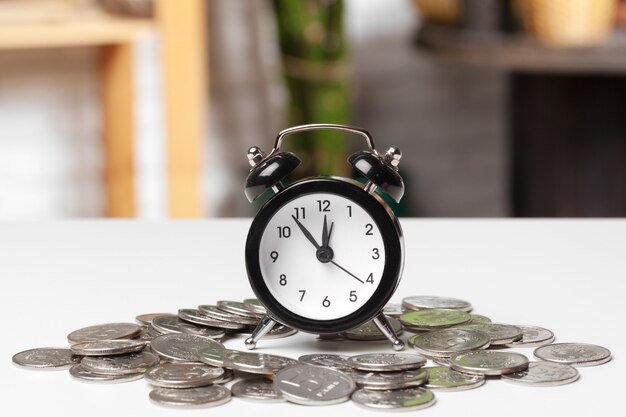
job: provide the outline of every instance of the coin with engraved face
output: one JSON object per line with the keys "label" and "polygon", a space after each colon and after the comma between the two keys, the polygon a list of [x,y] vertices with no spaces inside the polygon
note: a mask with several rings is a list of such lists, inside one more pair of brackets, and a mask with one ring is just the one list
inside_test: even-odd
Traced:
{"label": "coin with engraved face", "polygon": [[611,360],[611,352],[607,349],[601,346],[591,344],[577,343],[558,343],[540,347],[534,350],[534,356],[542,360],[567,364],[578,367],[599,365]]}
{"label": "coin with engraved face", "polygon": [[234,396],[245,399],[266,402],[284,402],[285,400],[279,390],[275,386],[272,381],[265,378],[247,378],[232,384],[231,391]]}
{"label": "coin with engraved face", "polygon": [[178,313],[178,317],[182,320],[199,325],[222,329],[245,329],[249,324],[236,323],[232,318],[232,315],[228,315],[228,313],[222,313],[229,316],[221,319],[206,315],[202,312],[196,309],[179,309]]}
{"label": "coin with engraved face", "polygon": [[276,355],[230,350],[225,353],[224,358],[224,366],[238,371],[266,375],[274,374],[283,368],[299,364],[297,360],[290,358]]}
{"label": "coin with engraved face", "polygon": [[198,361],[197,356],[199,350],[211,347],[225,349],[222,344],[210,338],[190,334],[180,333],[172,333],[158,336],[153,339],[151,343],[151,350],[163,358],[175,361],[191,362]]}
{"label": "coin with engraved face", "polygon": [[520,371],[527,368],[529,361],[524,355],[512,352],[479,350],[456,354],[450,358],[451,368],[457,371],[466,373],[482,375],[502,375]]}
{"label": "coin with engraved face", "polygon": [[348,400],[356,387],[355,383],[350,376],[340,371],[323,367],[303,364],[291,366],[282,369],[274,376],[274,384],[286,400],[296,403],[306,405],[327,405],[340,403]]}
{"label": "coin with engraved face", "polygon": [[265,315],[265,313],[261,313],[256,309],[251,308],[249,305],[243,302],[223,300],[221,300],[216,303],[217,308],[231,314],[237,315],[254,319],[258,320],[262,319]]}
{"label": "coin with engraved face", "polygon": [[579,377],[578,371],[573,367],[569,365],[559,363],[543,361],[537,362],[530,362],[528,368],[525,370],[502,376],[502,379],[514,383],[535,386],[554,386],[567,384],[576,381]]}
{"label": "coin with engraved face", "polygon": [[81,364],[76,364],[70,368],[69,372],[72,377],[83,382],[96,383],[121,383],[134,381],[143,378],[143,372],[140,372],[128,374],[106,374],[98,373],[86,370]]}
{"label": "coin with engraved face", "polygon": [[71,346],[70,348],[74,354],[85,356],[103,356],[123,354],[141,351],[146,346],[147,342],[143,340],[128,340],[122,339],[120,340],[99,340],[95,341],[78,343]]}
{"label": "coin with engraved face", "polygon": [[130,339],[136,336],[141,332],[141,328],[139,325],[132,323],[109,323],[107,324],[95,325],[79,329],[70,333],[67,337],[70,344],[74,344],[84,342],[100,340]]}
{"label": "coin with engraved face", "polygon": [[[386,336],[380,331],[373,321],[370,321],[356,328],[344,332],[343,336],[351,340],[368,341],[383,340],[387,340]],[[389,324],[391,325],[396,335],[402,335],[402,324],[396,318],[388,317]]]}
{"label": "coin with engraved face", "polygon": [[243,325],[254,325],[258,324],[259,318],[254,318],[246,317],[228,312],[214,305],[198,305],[198,311],[203,315],[212,318],[216,320],[220,320]]}
{"label": "coin with engraved face", "polygon": [[451,328],[446,329],[436,330],[417,334],[408,339],[408,343],[418,352],[429,357],[449,357],[457,353],[486,348],[490,345],[491,339],[489,335],[481,331],[467,329]]}
{"label": "coin with engraved face", "polygon": [[386,390],[399,389],[423,385],[428,380],[428,373],[423,369],[411,369],[413,370],[396,371],[392,372],[358,371],[353,371],[350,375],[358,386],[371,390]]}
{"label": "coin with engraved face", "polygon": [[398,319],[403,313],[402,307],[401,304],[395,303],[389,303],[384,307],[383,312],[386,316]]}
{"label": "coin with engraved face", "polygon": [[521,339],[523,334],[522,330],[518,327],[506,324],[490,323],[476,323],[472,324],[464,324],[457,327],[463,329],[477,330],[486,333],[491,337],[491,346],[499,345],[503,345],[514,342]]}
{"label": "coin with engraved face", "polygon": [[412,297],[407,297],[402,300],[402,307],[406,310],[435,309],[453,309],[468,312],[473,308],[470,303],[466,301],[454,298],[435,296],[410,296]]}
{"label": "coin with engraved face", "polygon": [[248,299],[244,299],[242,303],[246,304],[249,309],[257,313],[264,314],[268,313],[266,309],[257,298],[250,298]]}
{"label": "coin with engraved face", "polygon": [[549,344],[554,341],[555,337],[552,331],[541,327],[535,326],[515,325],[522,330],[522,336],[519,340],[506,344],[507,347],[537,347]]}
{"label": "coin with engraved face", "polygon": [[461,391],[476,388],[484,384],[486,378],[482,375],[472,375],[455,371],[445,366],[439,366],[435,367],[429,367],[423,368],[428,374],[428,381],[425,385],[426,388],[441,391]]}
{"label": "coin with engraved face", "polygon": [[39,348],[26,350],[16,354],[11,358],[14,364],[21,367],[51,370],[59,370],[68,369],[75,364],[79,363],[81,358],[73,354],[72,350],[65,348],[60,348],[46,347],[44,348]]}
{"label": "coin with engraved face", "polygon": [[334,369],[342,370],[353,369],[348,363],[349,356],[344,355],[330,354],[320,353],[322,354],[312,354],[300,356],[298,359],[301,362],[306,364],[313,365],[322,366]]}
{"label": "coin with engraved face", "polygon": [[154,386],[169,388],[191,388],[209,385],[220,379],[225,371],[221,368],[211,367],[203,364],[185,363],[163,363],[153,367],[146,372],[144,377],[148,383]]}
{"label": "coin with engraved face", "polygon": [[197,356],[196,356],[199,361],[212,366],[219,367],[223,367],[225,364],[225,357],[228,352],[232,351],[223,347],[206,347],[198,350]]}
{"label": "coin with engraved face", "polygon": [[487,323],[491,323],[491,319],[490,318],[483,315],[475,314],[470,314],[471,319],[469,323],[467,324]]}
{"label": "coin with engraved face", "polygon": [[459,310],[447,309],[426,309],[424,310],[410,311],[403,314],[400,318],[401,323],[409,330],[433,330],[455,326],[469,322],[472,317],[467,313]]}
{"label": "coin with engraved face", "polygon": [[197,325],[180,319],[176,316],[160,316],[152,320],[151,327],[154,328],[159,334],[172,333],[179,333],[196,334],[194,335],[209,337],[215,339],[220,339],[225,336],[225,332],[223,329],[213,328],[202,325]]}
{"label": "coin with engraved face", "polygon": [[201,408],[221,405],[227,402],[231,399],[231,394],[229,389],[219,385],[211,385],[209,386],[185,389],[159,388],[155,388],[150,392],[149,397],[153,402],[159,405],[168,406],[179,408]]}
{"label": "coin with engraved face", "polygon": [[369,408],[388,410],[417,410],[429,407],[434,404],[435,400],[434,394],[429,390],[422,388],[404,388],[406,389],[382,391],[373,391],[366,389],[358,389],[352,396],[352,400],[359,405]]}
{"label": "coin with engraved face", "polygon": [[154,354],[147,352],[140,352],[124,355],[120,355],[100,357],[96,356],[92,357],[86,356],[81,361],[82,368],[95,373],[108,374],[128,374],[144,372],[159,362],[159,358]]}
{"label": "coin with engraved face", "polygon": [[146,326],[150,325],[155,318],[165,316],[173,316],[172,314],[168,313],[149,313],[145,314],[142,314],[135,317],[136,322],[142,325]]}
{"label": "coin with engraved face", "polygon": [[412,353],[368,353],[350,357],[348,360],[348,364],[352,367],[358,370],[373,371],[395,371],[419,368],[426,363],[426,359],[420,355]]}

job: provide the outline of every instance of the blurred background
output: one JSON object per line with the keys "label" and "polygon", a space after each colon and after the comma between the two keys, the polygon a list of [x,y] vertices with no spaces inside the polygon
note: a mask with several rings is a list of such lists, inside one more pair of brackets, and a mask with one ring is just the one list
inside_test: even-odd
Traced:
{"label": "blurred background", "polygon": [[[0,220],[102,217],[133,217],[145,219],[252,216],[258,207],[246,202],[242,186],[249,169],[245,151],[254,144],[269,152],[279,130],[296,124],[322,122],[354,124],[370,131],[381,151],[394,144],[404,151],[400,167],[407,189],[403,202],[395,208],[400,215],[422,217],[626,217],[626,31],[626,2],[612,0],[19,0],[0,0]],[[294,179],[309,175],[354,175],[344,159],[363,145],[357,138],[317,133],[291,138],[287,146],[305,161]]]}

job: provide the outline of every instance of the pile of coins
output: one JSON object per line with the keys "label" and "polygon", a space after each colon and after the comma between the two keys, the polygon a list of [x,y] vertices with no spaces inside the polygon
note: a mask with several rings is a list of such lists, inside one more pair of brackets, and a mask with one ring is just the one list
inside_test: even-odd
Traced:
{"label": "pile of coins", "polygon": [[[156,404],[175,407],[206,407],[224,404],[234,397],[265,402],[290,402],[307,405],[330,405],[350,400],[368,408],[413,410],[431,406],[435,401],[434,391],[459,391],[480,387],[490,375],[509,382],[535,386],[561,385],[577,381],[579,374],[576,367],[598,365],[611,360],[611,351],[600,346],[580,343],[554,343],[554,334],[549,330],[535,326],[492,323],[488,317],[469,313],[473,307],[466,301],[446,297],[415,296],[405,298],[401,305],[389,304],[384,311],[397,333],[411,332],[408,343],[416,352],[375,352],[351,356],[323,353],[305,355],[295,359],[282,356],[227,349],[220,341],[233,335],[251,332],[267,312],[258,300],[220,301],[213,305],[202,305],[195,309],[180,309],[177,314],[145,314],[136,317],[137,323],[109,323],[76,330],[68,335],[69,348],[39,348],[20,352],[13,356],[13,362],[21,367],[48,369],[68,369],[72,377],[84,381],[107,383],[131,381],[144,378],[152,388],[148,397]],[[319,336],[321,347],[326,340],[349,340],[363,342],[386,339],[371,321],[358,328],[339,334]],[[297,331],[278,324],[265,338],[289,337]],[[506,349],[533,347],[536,361],[530,361],[526,356]],[[435,366],[424,366],[431,360]]]}

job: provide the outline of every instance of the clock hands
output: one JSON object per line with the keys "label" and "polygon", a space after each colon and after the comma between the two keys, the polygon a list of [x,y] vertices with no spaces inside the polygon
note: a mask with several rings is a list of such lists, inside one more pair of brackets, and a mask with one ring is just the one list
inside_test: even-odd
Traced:
{"label": "clock hands", "polygon": [[316,249],[320,249],[320,245],[318,245],[315,239],[312,235],[297,218],[293,215],[292,216],[293,220],[295,221],[297,225],[308,240],[314,245]]}
{"label": "clock hands", "polygon": [[331,222],[329,230],[327,222],[327,217],[325,214],[324,218],[322,236],[322,245],[320,245],[324,248],[330,248],[329,245],[330,238],[332,233],[333,225],[334,227],[334,222]]}
{"label": "clock hands", "polygon": [[334,261],[330,260],[330,264],[331,263],[354,278],[360,282],[363,283],[365,282],[359,278],[355,275],[338,264]]}
{"label": "clock hands", "polygon": [[360,282],[363,283],[365,282],[359,278],[354,274],[332,260],[334,256],[333,250],[329,245],[330,239],[335,222],[331,222],[329,229],[328,225],[327,216],[324,216],[324,220],[322,234],[322,245],[320,246],[312,235],[301,222],[297,219],[295,215],[291,215],[293,219],[306,238],[312,243],[317,250],[316,255],[318,260],[323,263],[331,263],[346,273]]}

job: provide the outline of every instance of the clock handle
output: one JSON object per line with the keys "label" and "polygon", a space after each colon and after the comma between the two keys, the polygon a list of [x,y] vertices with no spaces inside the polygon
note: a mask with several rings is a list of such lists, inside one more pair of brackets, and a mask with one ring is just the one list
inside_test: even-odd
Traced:
{"label": "clock handle", "polygon": [[270,317],[266,315],[259,323],[255,329],[250,337],[245,340],[245,344],[246,348],[250,350],[255,349],[256,343],[272,329],[277,322]]}
{"label": "clock handle", "polygon": [[358,135],[364,138],[370,150],[375,153],[378,151],[376,151],[373,139],[370,134],[366,130],[353,126],[325,123],[321,123],[317,124],[308,124],[296,126],[285,129],[279,133],[276,139],[271,155],[279,150],[283,140],[287,136],[301,132],[315,130],[336,130],[350,132]]}
{"label": "clock handle", "polygon": [[386,337],[391,341],[394,350],[399,351],[404,349],[404,344],[397,336],[393,328],[386,317],[381,311],[373,320],[374,323],[381,332]]}

